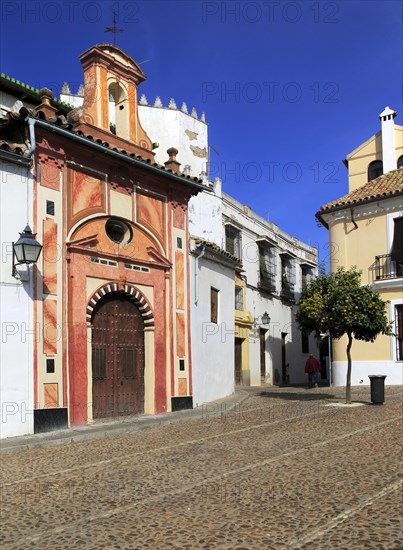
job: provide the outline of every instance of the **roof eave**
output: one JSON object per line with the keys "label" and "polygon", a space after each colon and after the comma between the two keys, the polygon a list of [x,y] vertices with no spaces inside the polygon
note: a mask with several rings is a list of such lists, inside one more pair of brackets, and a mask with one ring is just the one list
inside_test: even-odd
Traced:
{"label": "roof eave", "polygon": [[340,210],[349,209],[366,204],[372,202],[379,202],[380,200],[384,200],[396,197],[403,195],[403,189],[398,191],[389,193],[384,195],[374,196],[368,198],[342,204],[335,205],[335,206],[318,211],[315,216],[318,220],[326,226],[326,222],[321,218],[325,214],[332,213]]}

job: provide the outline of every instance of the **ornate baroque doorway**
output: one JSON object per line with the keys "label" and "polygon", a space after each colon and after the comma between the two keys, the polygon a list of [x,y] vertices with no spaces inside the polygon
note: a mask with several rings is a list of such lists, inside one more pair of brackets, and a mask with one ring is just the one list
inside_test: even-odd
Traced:
{"label": "ornate baroque doorway", "polygon": [[112,292],[104,296],[95,306],[92,315],[92,378],[93,418],[112,418],[124,415],[144,412],[144,320],[138,308],[128,295],[116,292]]}

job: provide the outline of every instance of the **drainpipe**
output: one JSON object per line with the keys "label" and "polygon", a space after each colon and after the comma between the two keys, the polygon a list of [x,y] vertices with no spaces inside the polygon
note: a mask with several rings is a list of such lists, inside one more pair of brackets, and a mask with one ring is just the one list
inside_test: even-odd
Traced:
{"label": "drainpipe", "polygon": [[199,261],[204,255],[206,251],[206,249],[204,245],[199,244],[196,248],[198,249],[202,248],[202,252],[196,257],[195,262],[195,305],[197,305],[199,300],[199,278],[198,280],[199,274],[198,275],[199,267]]}
{"label": "drainpipe", "polygon": [[29,118],[27,116],[27,120],[29,125],[30,142],[31,144],[29,150],[27,151],[26,156],[30,159],[31,159],[33,154],[36,149],[36,145],[35,130],[34,125],[35,127],[35,119]]}

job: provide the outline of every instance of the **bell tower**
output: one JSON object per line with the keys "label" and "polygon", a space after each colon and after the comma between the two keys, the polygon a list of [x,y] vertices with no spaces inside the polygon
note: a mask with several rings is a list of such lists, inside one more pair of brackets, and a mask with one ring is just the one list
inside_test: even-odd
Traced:
{"label": "bell tower", "polygon": [[[131,57],[118,47],[110,44],[103,43],[93,46],[79,57],[84,71],[84,98],[82,122],[104,133],[108,133],[111,140],[117,141],[110,136],[111,133],[122,140],[133,143],[151,153],[152,143],[140,123],[138,113],[138,97],[137,86],[147,78],[139,66]],[[131,149],[131,147],[121,143],[122,148]],[[103,134],[102,139],[106,139]]]}

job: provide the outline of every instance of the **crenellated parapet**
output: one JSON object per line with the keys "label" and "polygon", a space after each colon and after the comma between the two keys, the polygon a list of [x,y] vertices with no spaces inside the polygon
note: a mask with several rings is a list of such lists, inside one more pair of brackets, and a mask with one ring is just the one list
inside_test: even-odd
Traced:
{"label": "crenellated parapet", "polygon": [[[160,96],[156,96],[154,102],[149,102],[144,92],[138,100],[138,111],[140,123],[153,143],[159,144],[158,148],[154,150],[155,158],[158,163],[163,164],[166,159],[166,150],[173,146],[178,150],[178,159],[184,172],[190,176],[203,178],[203,174],[208,172],[208,128],[204,112],[199,116],[195,107],[189,109],[186,102],[178,103],[172,97],[167,104],[163,103]],[[61,88],[60,99],[75,107],[82,107],[84,100],[84,86],[80,84],[77,93],[73,94],[69,85],[66,81]],[[116,111],[113,97],[109,97],[108,113],[110,124],[114,127]]]}
{"label": "crenellated parapet", "polygon": [[[145,94],[143,93],[140,98],[139,103],[140,106],[145,106],[163,109],[177,110],[192,117],[206,124],[205,112],[201,113],[200,118],[198,115],[197,110],[194,106],[189,112],[186,102],[183,101],[179,108],[174,98],[170,98],[168,105],[164,105],[160,96],[156,96],[154,102],[149,103]],[[76,94],[72,93],[68,82],[64,82],[61,89],[60,96],[60,100],[71,104],[78,107],[83,102],[84,96],[84,85],[80,84]]]}
{"label": "crenellated parapet", "polygon": [[190,114],[187,106],[186,102],[182,102],[181,108],[178,108],[177,104],[174,98],[170,98],[168,105],[164,107],[160,96],[156,96],[156,97],[153,103],[149,103],[145,94],[143,93],[140,98],[139,105],[144,106],[153,107],[163,109],[178,110],[202,122],[206,122],[205,115],[203,111],[199,119],[198,114],[196,108],[192,107]]}

